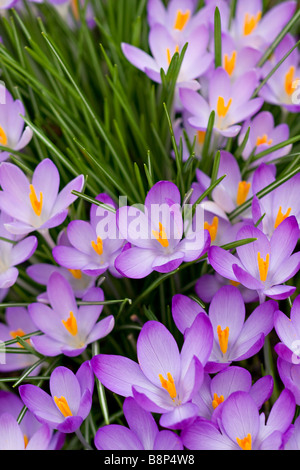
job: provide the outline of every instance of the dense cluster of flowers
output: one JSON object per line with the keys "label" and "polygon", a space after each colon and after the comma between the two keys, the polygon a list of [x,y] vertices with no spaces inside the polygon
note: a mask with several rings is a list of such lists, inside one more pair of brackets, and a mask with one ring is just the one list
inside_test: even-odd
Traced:
{"label": "dense cluster of flowers", "polygon": [[[13,305],[6,308],[0,323],[1,356],[0,369],[2,377],[13,376],[16,371],[24,372],[16,390],[0,389],[0,449],[60,450],[71,433],[76,433],[85,448],[104,450],[300,450],[300,321],[300,296],[294,279],[300,268],[300,253],[297,249],[300,233],[299,172],[277,185],[277,163],[291,153],[290,132],[288,124],[276,121],[272,110],[279,110],[284,117],[300,111],[296,94],[300,72],[300,58],[295,38],[289,31],[268,58],[259,65],[267,50],[296,13],[297,1],[282,2],[263,13],[263,0],[237,1],[235,15],[231,15],[231,1],[209,0],[199,9],[195,0],[170,0],[166,6],[161,0],[147,0],[150,53],[124,41],[120,46],[126,61],[144,73],[159,87],[172,62],[180,57],[182,61],[175,85],[172,118],[175,139],[181,150],[183,163],[190,164],[190,146],[197,161],[202,162],[205,147],[219,159],[215,177],[197,167],[187,198],[183,197],[177,184],[168,180],[154,182],[146,195],[144,204],[116,204],[114,195],[99,191],[90,207],[89,219],[70,217],[70,211],[86,183],[85,174],[78,175],[62,188],[59,168],[49,157],[36,164],[32,173],[10,159],[12,152],[21,152],[33,139],[32,128],[24,125],[25,108],[3,87],[0,108],[0,269],[0,300],[5,300],[21,280],[18,267],[26,265],[26,277],[39,286],[39,293],[29,305]],[[101,316],[106,300],[101,284],[102,276],[108,276],[112,283],[139,282],[154,273],[164,276],[193,265],[200,274],[203,264],[208,268],[197,278],[193,297],[179,291],[172,296],[169,320],[165,322],[155,313],[156,319],[139,320],[135,360],[128,356],[90,348],[102,339],[106,340],[118,325],[118,319],[109,313]],[[126,423],[98,425],[91,444],[86,443],[79,429],[98,405],[94,399],[95,381],[118,397]],[[54,357],[62,361],[50,371],[47,387],[32,380],[42,371],[46,360]],[[248,370],[247,362],[259,357],[263,364],[255,375]],[[78,1],[49,0],[53,5],[68,4],[78,18]],[[43,262],[39,247],[45,241],[53,262]],[[0,1],[2,10],[20,6],[21,0]],[[235,139],[238,144],[239,161],[229,145]],[[221,41],[221,63],[217,63],[217,39]],[[215,19],[219,12],[221,21],[218,39]],[[51,236],[51,229],[60,230],[56,241]],[[274,367],[270,367],[270,356],[278,359]],[[279,377],[281,382],[276,394],[274,386]],[[174,165],[174,154],[170,154],[170,165]]]}

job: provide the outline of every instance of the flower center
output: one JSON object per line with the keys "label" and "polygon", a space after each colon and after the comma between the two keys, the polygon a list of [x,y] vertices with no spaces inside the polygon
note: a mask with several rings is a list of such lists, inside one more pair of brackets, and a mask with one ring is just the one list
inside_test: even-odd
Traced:
{"label": "flower center", "polygon": [[271,145],[273,141],[274,140],[270,139],[268,141],[268,137],[267,134],[265,134],[261,137],[257,137],[256,146],[259,146],[263,144]]}
{"label": "flower center", "polygon": [[65,397],[63,396],[62,396],[59,398],[55,396],[54,397],[54,401],[58,408],[65,418],[73,415],[72,414],[72,413],[69,406],[67,401]]}
{"label": "flower center", "polygon": [[5,146],[6,146],[8,141],[7,136],[5,132],[1,126],[0,127],[0,145]]}
{"label": "flower center", "polygon": [[235,69],[236,63],[237,53],[238,52],[234,50],[232,53],[231,57],[229,59],[229,55],[227,54],[224,55],[224,68],[229,75],[230,76],[231,76]]}
{"label": "flower center", "polygon": [[220,397],[215,393],[214,392],[212,403],[213,409],[216,409],[224,400],[224,396],[222,395],[220,395]]}
{"label": "flower center", "polygon": [[71,8],[74,16],[77,21],[79,21],[80,17],[79,8],[79,4],[78,0],[71,0]]}
{"label": "flower center", "polygon": [[274,226],[275,229],[290,215],[291,211],[291,206],[284,215],[282,212],[282,206],[280,206],[278,211]]}
{"label": "flower center", "polygon": [[181,12],[183,11],[179,9],[177,12],[176,19],[174,25],[174,29],[182,31],[187,23],[190,17],[191,12],[190,11],[189,9],[185,11],[185,13]]}
{"label": "flower center", "polygon": [[225,105],[225,101],[223,97],[221,96],[219,96],[217,104],[217,113],[220,118],[222,118],[226,117],[227,114],[232,103],[232,98],[230,98],[227,104],[228,105]]}
{"label": "flower center", "polygon": [[260,252],[258,252],[257,255],[258,265],[260,277],[261,282],[265,282],[267,277],[269,266],[269,252],[266,256],[266,260],[262,260],[264,259],[260,256]]}
{"label": "flower center", "polygon": [[244,28],[243,33],[244,31],[244,36],[250,35],[256,28],[262,16],[262,12],[260,11],[259,10],[255,17],[255,15],[251,15],[248,13],[245,14],[244,24]]}
{"label": "flower center", "polygon": [[220,325],[217,326],[217,331],[219,342],[220,348],[222,353],[225,354],[226,354],[228,346],[229,333],[229,329],[228,325],[224,330],[222,330]]}
{"label": "flower center", "polygon": [[230,284],[236,287],[240,285],[240,282],[232,280],[230,280]]}
{"label": "flower center", "polygon": [[197,131],[197,140],[200,145],[203,145],[205,140],[206,132],[207,131]]}
{"label": "flower center", "polygon": [[103,254],[103,243],[102,238],[98,236],[97,238],[97,242],[93,241],[92,240],[91,244],[96,253],[100,256]]}
{"label": "flower center", "polygon": [[245,181],[240,181],[238,185],[238,188],[236,201],[237,205],[241,205],[242,204],[246,201],[251,185],[252,184]]}
{"label": "flower center", "polygon": [[159,224],[159,231],[156,231],[152,230],[152,232],[157,241],[161,244],[162,247],[166,248],[169,246],[169,242],[166,234],[165,229],[161,223],[160,221]]}
{"label": "flower center", "polygon": [[[167,55],[168,65],[170,65],[172,57],[174,56],[170,54],[172,53],[171,52],[169,48],[167,48]],[[174,55],[176,52],[179,53],[179,47],[177,44],[175,50]]]}
{"label": "flower center", "polygon": [[78,328],[76,319],[72,311],[70,311],[70,315],[68,319],[66,320],[62,320],[62,322],[66,329],[72,336],[76,336],[78,332]]}
{"label": "flower center", "polygon": [[171,374],[171,373],[168,372],[167,375],[167,380],[160,374],[159,373],[159,378],[161,382],[162,387],[168,392],[172,400],[175,401],[175,399],[177,395],[177,393],[174,380]]}
{"label": "flower center", "polygon": [[296,79],[294,78],[295,72],[295,66],[291,66],[288,71],[285,75],[285,90],[288,96],[292,95],[295,89],[294,82],[300,79]]}
{"label": "flower center", "polygon": [[[25,336],[26,333],[20,328],[16,329],[18,330],[10,331],[10,335],[14,340],[17,336],[20,337]],[[23,344],[17,343],[19,346],[23,348],[25,346],[21,345]],[[28,340],[30,339],[26,340],[29,345],[30,345],[30,340]]]}
{"label": "flower center", "polygon": [[74,278],[80,280],[82,278],[82,274],[81,270],[77,269],[68,269],[68,270],[72,275]]}
{"label": "flower center", "polygon": [[204,223],[204,229],[208,230],[210,234],[210,237],[212,242],[216,239],[218,228],[218,224],[219,220],[217,216],[215,216],[211,225],[207,222]]}
{"label": "flower center", "polygon": [[251,450],[252,446],[252,438],[250,433],[248,433],[247,436],[242,439],[241,439],[237,437],[236,439],[238,444],[241,448],[243,450]]}
{"label": "flower center", "polygon": [[44,193],[40,192],[40,200],[37,199],[37,196],[33,185],[31,183],[30,186],[30,192],[29,196],[30,200],[33,210],[37,216],[40,216],[42,211],[43,201],[43,194]]}

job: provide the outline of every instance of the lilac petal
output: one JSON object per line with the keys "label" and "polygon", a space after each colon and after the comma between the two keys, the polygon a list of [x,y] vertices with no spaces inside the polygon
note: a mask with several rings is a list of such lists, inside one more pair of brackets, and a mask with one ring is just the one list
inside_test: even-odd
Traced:
{"label": "lilac petal", "polygon": [[52,357],[56,356],[62,353],[62,351],[63,343],[45,335],[41,336],[37,336],[31,339],[34,348],[41,354]]}
{"label": "lilac petal", "polygon": [[249,393],[241,391],[239,392],[235,392],[224,402],[222,412],[222,423],[228,437],[235,443],[237,437],[242,439],[250,433],[253,441],[255,441],[259,428],[259,413],[256,405]]}
{"label": "lilac petal", "polygon": [[297,243],[300,236],[300,231],[297,219],[293,216],[286,218],[274,231],[270,242],[272,255],[270,261],[270,270],[275,271],[279,269],[282,262],[291,255]]}
{"label": "lilac petal", "polygon": [[223,283],[219,281],[219,276],[215,274],[211,275],[212,274],[205,274],[198,280],[195,286],[195,290],[198,297],[206,303],[210,303],[213,297],[217,292],[220,288],[226,282],[225,278]]}
{"label": "lilac petal", "polygon": [[38,164],[33,174],[32,181],[36,194],[39,195],[41,191],[43,194],[43,206],[42,213],[50,215],[58,193],[59,187],[60,178],[59,173],[57,168],[54,164],[50,159],[46,158],[42,162]]}
{"label": "lilac petal", "polygon": [[15,245],[13,247],[11,251],[11,265],[14,266],[22,263],[27,260],[32,256],[36,249],[38,244],[38,241],[36,237],[32,236],[30,236],[19,242]]}
{"label": "lilac petal", "polygon": [[84,184],[84,179],[83,175],[79,175],[67,184],[58,195],[55,202],[52,212],[56,214],[60,213],[64,211],[79,197],[71,193],[74,191],[81,192]]}
{"label": "lilac petal", "polygon": [[30,266],[26,269],[26,273],[36,282],[42,285],[47,285],[47,283],[51,274],[59,269],[57,266],[45,263],[38,263]]}
{"label": "lilac petal", "polygon": [[284,432],[288,429],[294,417],[295,411],[295,399],[293,394],[289,389],[284,389],[272,407],[267,422],[267,424],[270,429],[277,430]]}
{"label": "lilac petal", "polygon": [[171,410],[174,408],[173,402],[171,401],[170,397],[166,391],[161,388],[161,390],[154,386],[145,388],[135,385],[132,388],[133,397],[142,408],[147,411],[153,413],[157,413],[161,414]]}
{"label": "lilac petal", "polygon": [[76,415],[79,407],[81,395],[79,383],[76,377],[73,372],[69,369],[63,366],[59,366],[53,371],[51,375],[49,384],[52,397],[56,396],[59,398],[62,396],[66,398],[71,411],[73,415]]}
{"label": "lilac petal", "polygon": [[102,338],[106,337],[112,330],[114,328],[115,322],[113,315],[111,315],[96,323],[93,328],[91,332],[88,336],[86,343],[89,344]]}
{"label": "lilac petal", "polygon": [[62,224],[65,220],[68,215],[68,211],[67,209],[58,213],[57,213],[51,217],[43,224],[39,227],[39,230],[50,229],[58,226]]}
{"label": "lilac petal", "polygon": [[271,396],[273,392],[274,384],[273,378],[270,374],[261,378],[254,383],[249,393],[255,402],[259,410],[262,406]]}
{"label": "lilac petal", "polygon": [[251,275],[251,274],[235,264],[234,266],[233,264],[233,271],[238,282],[242,283],[241,284],[249,289],[258,290],[262,290],[263,286],[262,282],[257,279]]}
{"label": "lilac petal", "polygon": [[179,95],[185,109],[194,116],[200,117],[203,121],[206,128],[208,122],[208,118],[210,113],[210,109],[207,103],[201,95],[193,90],[180,88]]}
{"label": "lilac petal", "polygon": [[86,389],[82,396],[80,401],[80,405],[78,410],[77,415],[81,417],[83,421],[84,421],[89,414],[91,410],[93,397],[92,399],[92,392],[91,394],[90,390]]}
{"label": "lilac petal", "polygon": [[[103,309],[103,305],[86,305],[88,306],[81,305],[78,310],[78,319],[77,323],[78,325],[78,329],[82,332],[83,336],[87,335],[91,332]],[[102,289],[97,287],[93,287],[88,290],[88,292],[83,296],[82,301],[85,302],[104,302],[104,293]]]}
{"label": "lilac petal", "polygon": [[158,423],[163,427],[170,429],[183,429],[187,426],[191,425],[197,416],[198,410],[198,406],[190,402],[176,407],[171,411],[162,415]]}
{"label": "lilac petal", "polygon": [[125,43],[121,44],[122,51],[126,58],[129,62],[140,70],[145,71],[146,68],[154,71],[159,72],[159,67],[155,60],[148,54],[142,50],[136,47]]}
{"label": "lilac petal", "polygon": [[183,403],[191,401],[195,396],[198,392],[202,385],[204,378],[204,367],[196,356],[193,356],[192,360],[189,363],[187,368],[182,360],[183,369],[184,368],[186,369],[181,371],[181,377],[180,386],[178,394],[180,398]]}
{"label": "lilac petal", "polygon": [[241,361],[253,356],[258,353],[263,346],[264,345],[265,337],[263,333],[259,333],[261,334],[258,334],[254,337],[249,338],[242,343],[240,343],[236,344],[234,348],[232,349],[231,354],[232,358],[235,358],[233,360],[237,361]]}
{"label": "lilac petal", "polygon": [[271,298],[275,300],[283,300],[287,298],[292,295],[295,291],[297,287],[285,285],[277,285],[279,286],[274,286],[264,291],[264,294]]}
{"label": "lilac petal", "polygon": [[95,230],[89,222],[81,220],[75,220],[70,222],[67,229],[67,233],[69,241],[74,248],[81,252],[85,253],[86,255],[90,255],[94,252],[93,248],[91,244],[92,241],[96,241],[97,236]]}
{"label": "lilac petal", "polygon": [[93,393],[94,385],[94,375],[91,366],[90,361],[85,361],[85,362],[81,364],[81,365],[76,373],[76,377],[78,380],[82,394],[87,389],[89,390],[91,394]]}
{"label": "lilac petal", "polygon": [[0,450],[24,450],[25,447],[23,434],[16,420],[13,416],[8,413],[3,413],[0,417]]}
{"label": "lilac petal", "polygon": [[[31,318],[36,327],[40,330],[48,335],[55,340],[63,342],[65,337],[64,333],[64,329],[60,318],[56,314],[49,306],[42,303],[35,303],[28,306],[28,311]],[[38,338],[36,337],[31,339],[34,340]]]}
{"label": "lilac petal", "polygon": [[79,429],[83,421],[81,417],[79,416],[70,416],[66,418],[65,418],[63,422],[57,425],[57,430],[63,433],[72,433]]}
{"label": "lilac petal", "polygon": [[205,313],[204,309],[196,302],[190,298],[184,295],[180,294],[175,294],[172,299],[172,313],[173,319],[177,327],[182,334],[185,330],[191,326],[194,321],[196,317],[200,312]]}
{"label": "lilac petal", "polygon": [[54,260],[59,264],[69,269],[83,269],[90,261],[90,257],[74,248],[65,246],[57,246],[53,249],[52,253]]}
{"label": "lilac petal", "polygon": [[50,276],[47,287],[47,292],[50,303],[54,311],[60,314],[63,319],[67,315],[68,319],[71,310],[75,314],[77,311],[77,305],[75,299],[74,293],[72,288],[66,279],[59,273],[55,272]]}
{"label": "lilac petal", "polygon": [[45,391],[34,385],[29,384],[25,385],[20,385],[19,390],[20,396],[23,402],[39,421],[48,424],[52,427],[56,427],[58,423],[60,423],[64,420],[64,416],[62,414],[56,406],[52,398]]}
{"label": "lilac petal", "polygon": [[176,252],[169,256],[164,255],[156,256],[152,265],[153,270],[154,270],[161,273],[167,273],[175,270],[182,264],[184,256],[184,252],[178,251],[180,252]]}
{"label": "lilac petal", "polygon": [[124,415],[129,426],[131,430],[135,435],[139,437],[145,450],[149,450],[153,449],[155,439],[158,432],[158,428],[156,423],[152,415],[141,408],[137,403],[131,396],[125,399],[123,406]]}
{"label": "lilac petal", "polygon": [[173,450],[183,450],[183,445],[179,436],[171,431],[163,430],[164,431],[160,431],[157,435],[154,443],[153,450],[164,450],[168,451]]}
{"label": "lilac petal", "polygon": [[226,435],[222,435],[216,425],[209,421],[204,419],[197,419],[192,425],[184,429],[181,434],[181,438],[185,447],[191,450],[236,450],[237,444],[231,441]]}
{"label": "lilac petal", "polygon": [[278,357],[289,363],[297,361],[298,363],[299,359],[299,356],[295,353],[292,352],[290,348],[288,348],[285,344],[281,343],[277,343],[274,347],[275,352],[277,353]]}
{"label": "lilac petal", "polygon": [[94,442],[97,449],[100,450],[144,450],[143,446],[136,434],[129,429],[123,426],[119,425],[112,424],[103,427],[98,430],[95,436]]}
{"label": "lilac petal", "polygon": [[158,66],[166,71],[167,71],[169,66],[168,61],[167,49],[175,52],[176,44],[172,37],[164,26],[159,24],[155,24],[150,30],[148,39],[151,52]]}
{"label": "lilac petal", "polygon": [[27,178],[23,172],[14,164],[5,162],[0,165],[0,184],[4,192],[6,192],[14,197],[12,198],[21,203],[22,210],[24,210],[24,195],[28,194],[28,207],[30,206],[29,197],[29,182]]}
{"label": "lilac petal", "polygon": [[241,266],[238,258],[233,255],[227,251],[217,246],[211,246],[208,252],[208,258],[209,262],[218,274],[219,274],[227,279],[234,280],[232,281],[237,281],[237,279],[232,268],[232,266],[236,264]]}
{"label": "lilac petal", "polygon": [[271,252],[271,247],[270,243],[265,234],[255,227],[248,225],[250,226],[245,226],[240,229],[237,235],[237,240],[241,240],[251,238],[256,238],[257,240],[246,245],[241,246],[237,248],[237,253],[242,264],[245,270],[249,272],[254,278],[259,279],[259,272],[257,258],[257,253],[260,252],[260,256],[264,259],[266,259],[266,255]]}
{"label": "lilac petal", "polygon": [[239,390],[250,391],[252,382],[251,374],[246,369],[236,366],[232,366],[218,373],[212,380],[210,385],[211,395],[212,397],[215,392],[219,396],[223,395],[225,399],[232,393]]}
{"label": "lilac petal", "polygon": [[52,434],[52,433],[48,425],[45,424],[40,427],[30,439],[26,447],[26,450],[47,450],[49,445]]}
{"label": "lilac petal", "polygon": [[0,287],[1,289],[5,289],[10,287],[15,284],[19,274],[18,269],[14,268],[10,268],[4,272],[0,274]]}
{"label": "lilac petal", "polygon": [[136,247],[133,247],[128,250],[124,251],[118,255],[115,261],[115,266],[118,271],[125,277],[137,279],[147,277],[153,270],[152,265],[156,255],[153,251],[140,248]]}
{"label": "lilac petal", "polygon": [[214,337],[213,332],[213,328],[210,319],[206,313],[199,313],[190,328],[186,329],[184,335],[184,343],[181,352],[182,370],[182,374],[188,367],[195,355],[204,367],[209,358],[212,350]]}
{"label": "lilac petal", "polygon": [[156,321],[149,321],[144,324],[137,341],[137,351],[138,361],[143,372],[148,379],[154,384],[159,387],[161,387],[161,382],[159,378],[160,373],[165,378],[167,378],[167,374],[170,372],[175,382],[179,379],[180,373],[180,356],[177,344],[175,340],[171,334],[163,324]]}
{"label": "lilac petal", "polygon": [[283,28],[288,22],[294,14],[297,4],[295,1],[289,1],[279,4],[270,9],[263,17],[259,25],[259,34],[263,36],[267,40],[269,44],[273,42],[276,36]]}
{"label": "lilac petal", "polygon": [[28,126],[26,126],[22,135],[20,139],[16,145],[15,144],[14,150],[18,151],[21,150],[27,146],[31,140],[33,136],[33,132],[31,128]]}
{"label": "lilac petal", "polygon": [[271,300],[258,306],[250,315],[245,322],[241,333],[236,344],[242,343],[247,340],[254,337],[259,334],[264,333],[265,336],[267,336],[273,328],[274,324],[274,314],[278,307],[278,305],[275,301]]}

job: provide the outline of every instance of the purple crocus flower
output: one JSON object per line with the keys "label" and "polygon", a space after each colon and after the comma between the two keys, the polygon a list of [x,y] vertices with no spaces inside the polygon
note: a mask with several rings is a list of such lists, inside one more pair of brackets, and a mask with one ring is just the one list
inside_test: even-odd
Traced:
{"label": "purple crocus flower", "polygon": [[235,137],[241,129],[239,123],[254,115],[263,106],[263,98],[258,98],[250,99],[258,83],[257,73],[252,69],[241,76],[232,84],[229,74],[221,67],[217,67],[212,74],[209,81],[208,98],[207,100],[196,91],[182,87],[179,91],[179,96],[184,109],[190,112],[192,116],[189,120],[190,125],[196,129],[202,131],[206,131],[211,112],[215,111],[214,132],[224,137]]}
{"label": "purple crocus flower", "polygon": [[125,418],[130,428],[120,425],[113,424],[104,426],[98,430],[95,436],[95,445],[98,450],[183,450],[183,446],[179,437],[174,432],[167,430],[163,430],[159,431],[158,427],[152,415],[139,406],[135,400],[131,397],[127,397],[124,401],[123,408]]}
{"label": "purple crocus flower", "polygon": [[299,237],[299,228],[296,218],[293,216],[285,219],[275,230],[270,240],[262,231],[253,226],[243,226],[237,235],[237,240],[253,238],[257,241],[236,248],[237,256],[236,256],[221,248],[216,246],[210,247],[208,254],[208,259],[213,268],[221,275],[233,281],[238,282],[250,289],[257,291],[261,302],[263,302],[266,296],[276,300],[285,299],[295,291],[295,286],[282,285],[297,273],[300,263],[300,252],[292,254],[297,244]]}
{"label": "purple crocus flower", "polygon": [[20,396],[22,400],[27,407],[34,415],[39,422],[47,424],[52,429],[56,429],[61,432],[66,433],[72,433],[78,429],[89,414],[92,404],[92,397],[94,385],[94,379],[91,367],[89,361],[85,361],[79,368],[75,374],[69,369],[63,366],[59,366],[52,372],[49,383],[50,395],[39,387],[31,384],[21,385],[19,389]]}
{"label": "purple crocus flower", "polygon": [[[166,273],[176,269],[184,262],[195,260],[207,251],[210,241],[209,233],[197,222],[197,212],[196,217],[196,228],[192,231],[188,231],[185,224],[190,220],[183,220],[180,193],[176,185],[168,181],[160,181],[151,188],[146,197],[143,209],[133,206],[124,206],[117,210],[117,222],[121,235],[132,245],[116,258],[115,267],[123,276],[133,278],[144,278],[153,271]],[[184,230],[186,236],[183,238]]]}
{"label": "purple crocus flower", "polygon": [[282,357],[278,357],[277,364],[277,368],[280,378],[286,389],[289,389],[294,395],[296,403],[299,407],[300,403],[300,360],[296,353],[300,354],[299,353],[299,340],[298,343],[298,349],[294,355],[294,364],[289,360],[282,359]]}
{"label": "purple crocus flower", "polygon": [[20,237],[13,235],[6,230],[6,224],[12,223],[13,219],[12,217],[3,212],[0,212],[0,237],[4,237],[0,242],[0,289],[6,289],[14,285],[18,277],[19,273],[17,266],[28,260],[32,256],[36,249],[38,244],[38,239],[34,236],[30,236],[20,240]]}
{"label": "purple crocus flower", "polygon": [[[1,444],[5,444],[3,438],[6,430],[10,438],[6,442],[5,447],[12,449],[17,448],[29,450],[60,450],[64,444],[65,438],[65,434],[60,432],[55,432],[46,425],[39,422],[31,412],[27,410],[23,417],[21,422],[16,427],[17,419],[24,405],[20,397],[13,393],[2,390],[0,392],[0,418],[3,414],[7,414],[9,409],[9,417],[7,416],[3,421],[3,426],[1,430],[1,441],[0,448],[4,450]],[[23,435],[23,443],[22,440],[21,435]]]}
{"label": "purple crocus flower", "polygon": [[0,165],[0,183],[2,190],[0,193],[0,208],[11,216],[16,220],[6,224],[7,230],[15,234],[24,235],[36,230],[41,232],[59,225],[65,220],[68,214],[68,206],[78,198],[72,194],[72,190],[81,191],[84,183],[83,175],[78,176],[65,186],[63,190],[59,193],[60,176],[56,167],[52,161],[48,159],[44,159],[34,170],[31,181],[27,177],[19,167],[13,164],[5,162]]}
{"label": "purple crocus flower", "polygon": [[232,393],[224,403],[220,415],[218,425],[210,421],[199,418],[191,425],[182,431],[181,436],[184,446],[189,449],[196,450],[280,450],[285,440],[286,433],[289,434],[292,421],[294,417],[295,409],[295,400],[293,394],[288,390],[284,390],[274,404],[266,421],[264,413],[260,414],[256,403],[249,393],[244,391],[239,391]]}
{"label": "purple crocus flower", "polygon": [[[267,111],[262,111],[252,119],[248,119],[244,124],[238,138],[239,145],[241,145],[248,129],[250,127],[249,137],[243,152],[242,156],[244,160],[248,159],[255,149],[254,155],[261,152],[286,140],[289,138],[289,128],[286,123],[282,123],[274,127],[274,119],[273,114]],[[289,145],[285,147],[270,153],[258,160],[261,164],[263,162],[265,163],[281,157],[290,153],[292,145]],[[254,161],[251,166],[256,165]]]}
{"label": "purple crocus flower", "polygon": [[[0,97],[1,95],[0,104],[0,145],[18,151],[22,150],[31,140],[33,133],[31,129],[27,126],[24,130],[24,119],[20,116],[25,116],[25,111],[23,103],[19,100],[14,100],[9,91],[2,85],[0,85]],[[0,160],[1,162],[9,158],[10,153],[2,150],[0,152]]]}
{"label": "purple crocus flower", "polygon": [[237,391],[244,391],[249,393],[257,404],[258,409],[269,399],[273,391],[273,379],[270,375],[262,377],[252,385],[252,378],[250,372],[242,367],[234,366],[230,366],[217,374],[212,378],[206,373],[202,386],[193,401],[198,407],[200,417],[210,420],[216,423],[225,401],[231,394]]}
{"label": "purple crocus flower", "polygon": [[256,194],[267,186],[275,182],[276,176],[276,166],[263,163],[253,172],[252,186],[254,197],[252,203],[252,211],[253,221],[255,225],[264,214],[264,216],[258,227],[261,230],[270,238],[271,238],[276,228],[289,216],[294,216],[300,225],[300,204],[298,194],[298,190],[300,182],[300,173],[297,174],[262,198],[258,199]]}
{"label": "purple crocus flower", "polygon": [[300,295],[298,295],[293,302],[289,317],[281,311],[277,310],[274,317],[274,326],[280,341],[275,347],[275,351],[277,352],[278,356],[292,364],[300,364]]}
{"label": "purple crocus flower", "polygon": [[300,416],[297,417],[294,423],[294,427],[291,433],[284,446],[284,450],[290,450],[288,451],[296,450],[300,450]]}
{"label": "purple crocus flower", "polygon": [[[60,354],[73,357],[81,354],[86,348],[88,344],[106,336],[110,333],[114,326],[114,317],[111,315],[98,322],[97,321],[103,309],[103,305],[85,305],[77,306],[75,296],[71,286],[65,278],[59,272],[54,272],[50,277],[47,286],[47,294],[51,307],[40,302],[31,304],[28,307],[29,314],[36,327],[45,334],[32,338],[32,342],[35,349],[42,354],[49,356],[56,356]],[[105,299],[102,289],[93,286],[82,299],[83,302],[101,302]]]}
{"label": "purple crocus flower", "polygon": [[244,302],[247,303],[254,302],[258,300],[258,296],[256,292],[252,290],[246,288],[240,284],[236,284],[215,272],[216,273],[210,274],[206,274],[200,277],[197,282],[195,286],[195,290],[198,297],[204,302],[209,304],[213,297],[222,286],[227,285],[235,285],[240,291],[242,295]]}
{"label": "purple crocus flower", "polygon": [[[213,329],[214,339],[212,351],[205,367],[205,371],[211,373],[215,373],[230,365],[234,361],[240,361],[253,356],[261,349],[264,343],[265,336],[269,334],[273,327],[273,318],[275,310],[278,308],[277,303],[271,300],[257,307],[245,321],[245,305],[241,294],[237,287],[233,286],[223,286],[213,297],[209,307],[208,317]],[[199,313],[200,308],[196,302],[185,296],[178,294],[172,298],[172,315],[177,328],[184,334],[190,326]]]}
{"label": "purple crocus flower", "polygon": [[117,228],[116,217],[116,206],[112,199],[106,194],[99,194],[95,199],[110,207],[113,211],[104,208],[93,204],[90,211],[90,221],[79,220],[75,220],[69,223],[67,229],[68,247],[66,243],[56,246],[52,251],[55,261],[62,266],[68,269],[75,271],[79,270],[88,276],[99,276],[108,270],[116,277],[120,277],[120,273],[115,270],[114,263],[116,258],[123,249],[124,241]]}
{"label": "purple crocus flower", "polygon": [[149,321],[144,324],[137,341],[137,351],[138,363],[126,357],[101,354],[93,357],[91,363],[95,374],[102,384],[113,392],[126,397],[134,397],[138,404],[147,411],[162,414],[159,422],[161,426],[171,429],[179,429],[195,419],[198,408],[191,401],[200,388],[203,378],[203,368],[211,352],[213,338],[211,325],[206,315],[199,314],[192,326],[186,333],[181,351],[180,352],[174,338],[164,325],[156,321]]}

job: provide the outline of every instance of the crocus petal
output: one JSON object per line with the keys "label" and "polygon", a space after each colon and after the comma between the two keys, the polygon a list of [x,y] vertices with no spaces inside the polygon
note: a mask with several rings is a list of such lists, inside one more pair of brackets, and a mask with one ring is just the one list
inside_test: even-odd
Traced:
{"label": "crocus petal", "polygon": [[184,295],[180,294],[175,294],[172,299],[172,313],[173,319],[177,327],[182,334],[185,330],[191,326],[194,321],[196,317],[200,312],[205,313],[204,309],[196,302],[190,298]]}
{"label": "crocus petal", "polygon": [[74,373],[69,369],[63,366],[59,366],[53,371],[51,375],[49,384],[52,397],[56,396],[59,397],[64,396],[66,399],[73,415],[77,413],[79,407],[81,395],[79,383]]}
{"label": "crocus petal", "polygon": [[94,442],[97,449],[100,450],[144,450],[143,446],[141,442],[135,433],[129,429],[123,426],[119,425],[112,424],[103,427],[98,430],[95,436]]}
{"label": "crocus petal", "polygon": [[240,262],[237,258],[227,251],[217,246],[211,246],[208,252],[208,258],[209,262],[216,271],[222,276],[233,281],[237,281],[237,279],[232,268],[234,264],[241,266]]}
{"label": "crocus petal", "polygon": [[129,426],[136,436],[138,436],[142,443],[145,450],[149,450],[153,449],[155,439],[158,432],[158,428],[156,423],[152,415],[141,408],[137,403],[132,397],[127,397],[124,401],[123,407],[124,415]]}
{"label": "crocus petal", "polygon": [[216,425],[209,421],[204,419],[198,419],[191,425],[184,429],[181,434],[181,438],[185,447],[191,450],[236,450],[236,444],[229,439],[226,435],[222,435]]}
{"label": "crocus petal", "polygon": [[141,248],[133,247],[128,250],[124,251],[118,255],[115,261],[115,267],[123,276],[136,279],[143,278],[149,275],[153,270],[152,265],[155,258],[155,252]]}
{"label": "crocus petal", "polygon": [[24,450],[25,445],[24,444],[24,439],[23,434],[16,420],[13,416],[8,413],[3,413],[0,417],[0,450]]}
{"label": "crocus petal", "polygon": [[57,313],[61,312],[61,316],[67,315],[68,318],[71,310],[75,314],[77,307],[73,290],[67,280],[58,272],[54,272],[49,279],[47,287],[47,292],[50,303],[52,307]]}
{"label": "crocus petal", "polygon": [[45,423],[50,425],[52,427],[56,427],[58,423],[62,422],[64,420],[64,416],[62,414],[56,406],[53,399],[44,391],[35,385],[27,384],[19,387],[19,391],[21,398],[24,403],[28,408],[35,416],[38,420]]}
{"label": "crocus petal", "polygon": [[38,429],[30,439],[26,447],[26,450],[47,450],[49,445],[52,434],[52,433],[48,425],[44,424]]}
{"label": "crocus petal", "polygon": [[197,416],[198,408],[195,404],[191,403],[187,403],[176,407],[171,411],[162,415],[158,423],[163,427],[171,429],[182,429],[190,425],[194,421]]}

